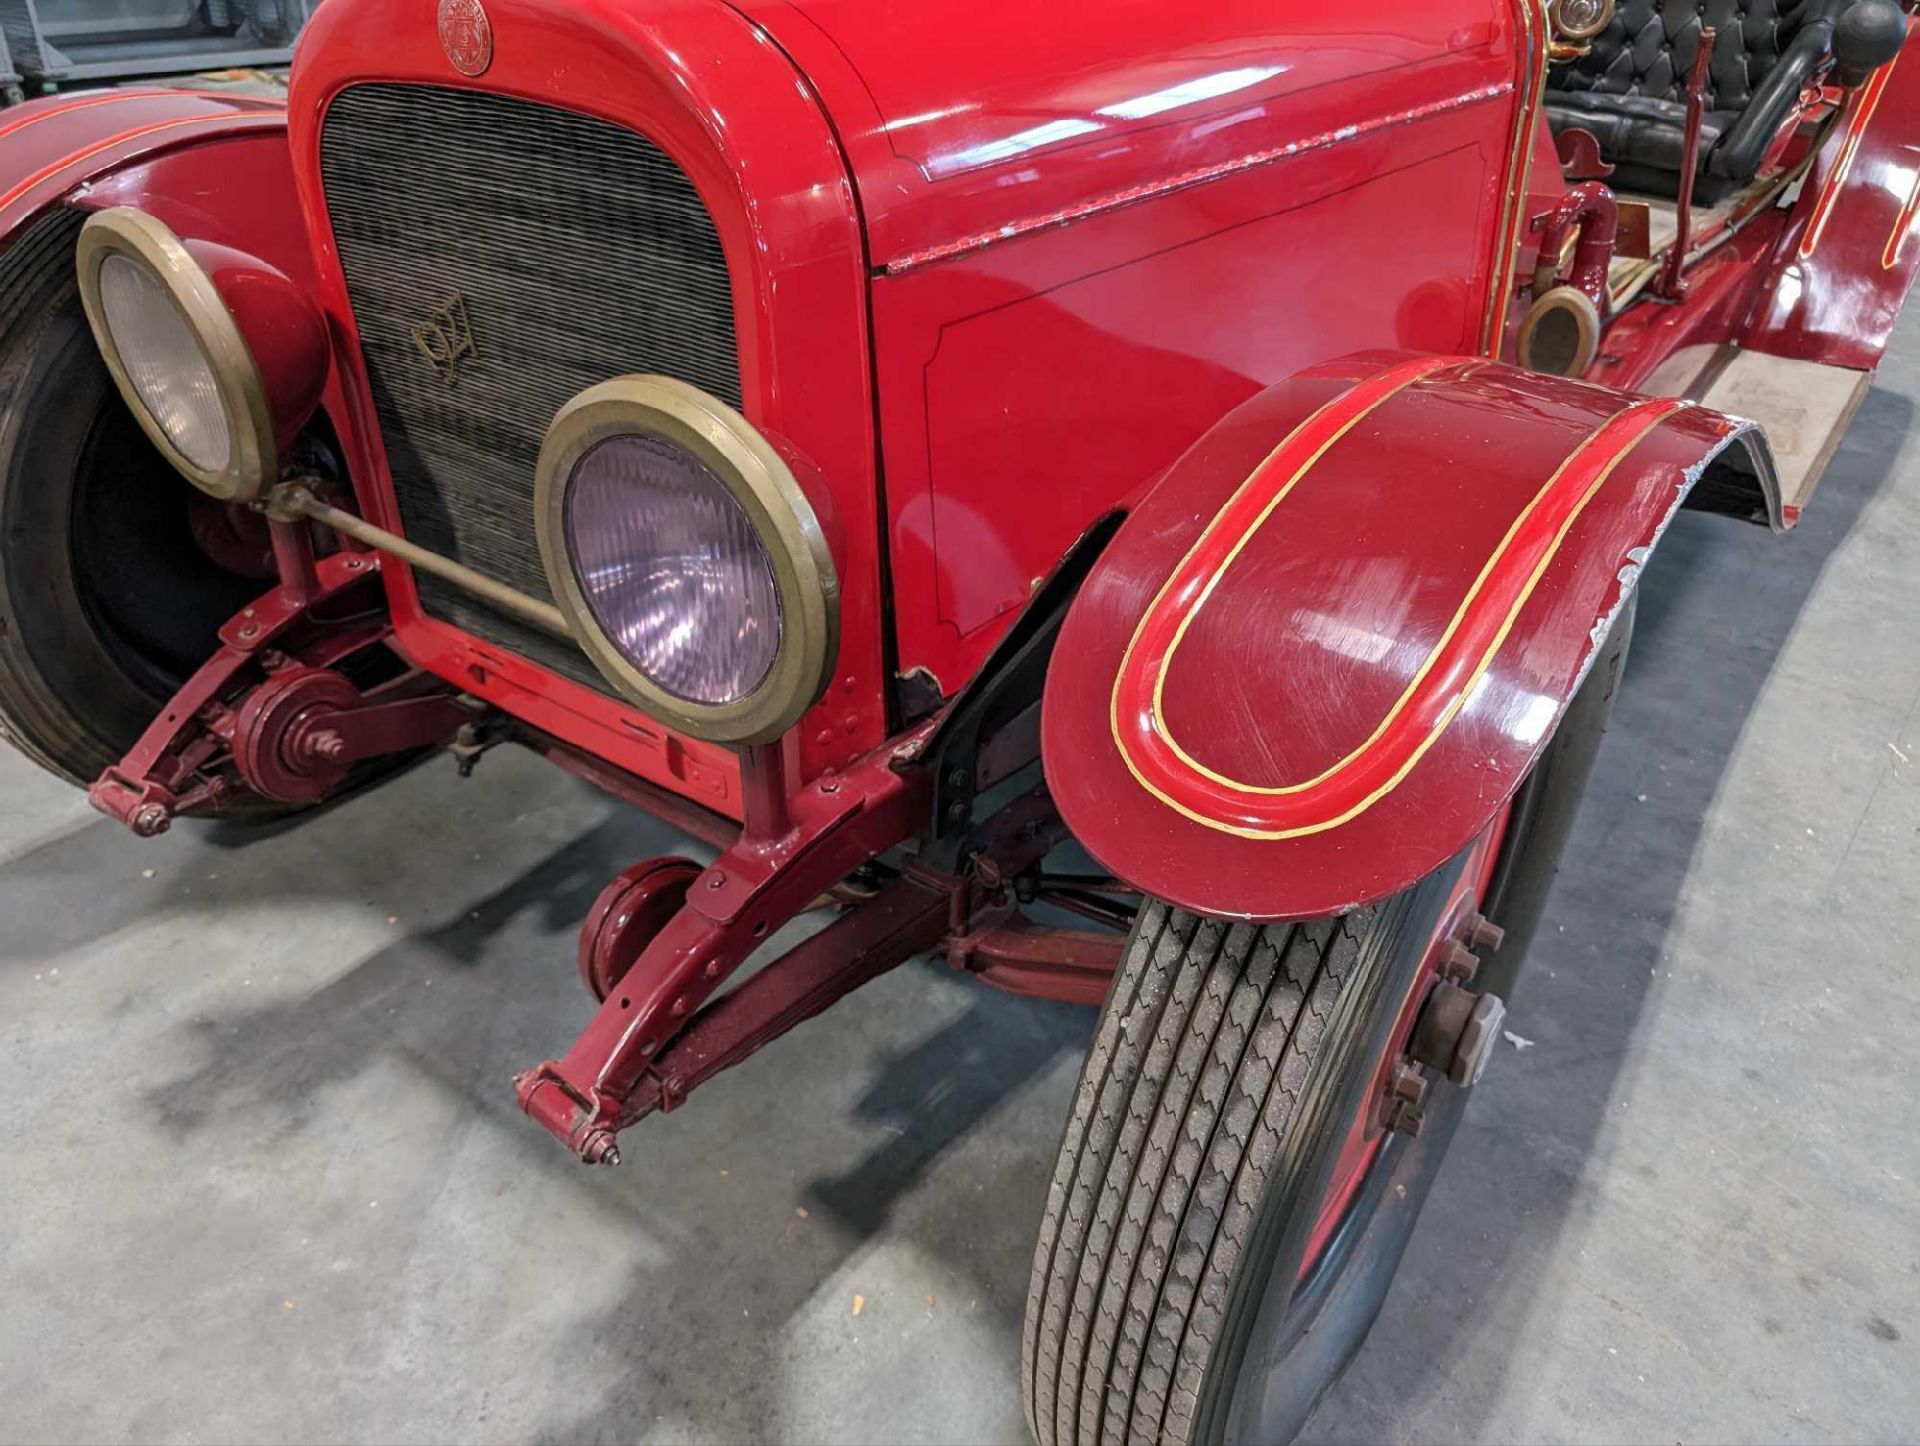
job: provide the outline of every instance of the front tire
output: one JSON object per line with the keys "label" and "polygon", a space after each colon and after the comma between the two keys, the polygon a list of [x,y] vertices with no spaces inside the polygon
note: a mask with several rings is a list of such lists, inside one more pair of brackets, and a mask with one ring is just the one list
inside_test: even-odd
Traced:
{"label": "front tire", "polygon": [[0,731],[42,767],[82,787],[123,755],[193,669],[214,651],[218,627],[271,583],[217,566],[197,543],[192,522],[193,492],[146,440],[116,393],[87,326],[74,282],[73,247],[81,217],[58,212],[34,224],[0,256]]}
{"label": "front tire", "polygon": [[1030,1292],[1024,1375],[1036,1438],[1040,1443],[1219,1439],[1249,1327],[1268,1279],[1296,1279],[1345,1131],[1375,1079],[1370,1063],[1382,1054],[1420,970],[1448,892],[1438,877],[1393,900],[1342,918],[1290,925],[1223,924],[1153,901],[1144,906],[1084,1072],[1049,1199]]}
{"label": "front tire", "polygon": [[1483,912],[1512,925],[1507,943],[1478,970],[1473,988],[1507,995],[1538,918],[1621,677],[1634,618],[1626,607],[1544,755],[1509,811],[1455,861],[1396,897],[1346,916],[1288,925],[1224,924],[1149,899],[1142,907],[1080,1080],[1043,1218],[1027,1306],[1021,1379],[1031,1427],[1040,1446],[1142,1441],[1290,1441],[1358,1349],[1378,1312],[1465,1104],[1466,1090],[1436,1083],[1415,1134],[1362,1140],[1391,1104],[1383,1096],[1434,974],[1436,956]]}

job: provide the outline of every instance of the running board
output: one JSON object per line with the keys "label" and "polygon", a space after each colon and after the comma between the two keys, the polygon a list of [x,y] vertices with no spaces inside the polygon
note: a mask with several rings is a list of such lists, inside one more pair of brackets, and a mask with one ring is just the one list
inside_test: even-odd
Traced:
{"label": "running board", "polygon": [[1779,527],[1792,528],[1812,496],[1873,381],[1875,373],[1725,346],[1685,348],[1650,378],[1645,389],[1651,395],[1685,395],[1716,411],[1753,420],[1765,429],[1776,462],[1781,490]]}

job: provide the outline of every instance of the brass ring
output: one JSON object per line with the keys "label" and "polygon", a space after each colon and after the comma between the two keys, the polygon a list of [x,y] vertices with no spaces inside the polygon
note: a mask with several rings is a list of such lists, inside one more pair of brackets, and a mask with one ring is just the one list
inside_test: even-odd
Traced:
{"label": "brass ring", "polygon": [[1597,355],[1603,324],[1597,305],[1586,293],[1571,285],[1559,285],[1547,291],[1536,300],[1522,322],[1517,341],[1517,360],[1524,369],[1545,374],[1578,377],[1585,373]]}
{"label": "brass ring", "polygon": [[[211,278],[171,229],[157,218],[134,207],[120,206],[97,212],[82,226],[75,259],[83,306],[100,351],[118,389],[144,431],[168,459],[196,488],[220,500],[243,503],[255,501],[277,471],[278,455],[273,416],[258,363]],[[104,261],[121,255],[144,267],[157,281],[200,348],[216,384],[229,432],[229,457],[225,468],[207,469],[189,460],[157,421],[129,377],[101,304],[99,275]]]}
{"label": "brass ring", "polygon": [[[535,482],[536,533],[550,588],[583,650],[608,681],[652,716],[691,736],[728,745],[770,742],[785,734],[824,692],[837,660],[839,618],[837,574],[824,533],[811,504],[784,459],[758,430],[726,404],[690,384],[666,377],[632,374],[595,386],[573,398],[557,414],[542,445]],[[632,434],[659,437],[683,449],[726,486],[745,511],[769,559],[781,608],[781,633],[775,660],[766,678],[746,697],[724,704],[694,703],[659,686],[621,652],[594,614],[573,566],[565,517],[569,482],[583,457],[602,442]]]}
{"label": "brass ring", "polygon": [[1602,0],[1597,17],[1582,23],[1569,22],[1566,15],[1572,0],[1552,0],[1549,12],[1550,22],[1556,34],[1566,41],[1577,43],[1589,42],[1603,32],[1614,19],[1616,8],[1614,0]]}

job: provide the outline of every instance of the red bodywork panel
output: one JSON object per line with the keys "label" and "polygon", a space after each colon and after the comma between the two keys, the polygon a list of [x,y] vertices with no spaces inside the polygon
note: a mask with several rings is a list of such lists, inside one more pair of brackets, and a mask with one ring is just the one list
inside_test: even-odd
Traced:
{"label": "red bodywork panel", "polygon": [[1771,469],[1758,429],[1677,400],[1646,400],[1475,360],[1371,354],[1316,368],[1239,408],[1180,461],[1127,520],[1068,616],[1048,684],[1044,725],[1049,779],[1067,825],[1105,866],[1148,892],[1205,913],[1273,919],[1314,917],[1363,905],[1431,872],[1486,827],[1538,758],[1662,529],[1714,458],[1765,477]]}
{"label": "red bodywork panel", "polygon": [[1499,335],[1516,241],[1507,197],[1525,183],[1540,35],[1532,6],[1480,0],[1356,9],[1339,0],[1176,6],[1039,7],[946,0],[901,7],[856,0],[750,0],[744,5],[804,69],[836,119],[868,224],[899,671],[925,670],[950,694],[976,670],[1013,615],[1089,521],[1141,489],[1231,408],[1305,365],[1364,346],[1472,353]]}
{"label": "red bodywork panel", "polygon": [[[377,0],[329,0],[308,30],[293,81],[288,154],[273,107],[177,92],[86,96],[13,111],[0,125],[0,150],[23,178],[0,198],[0,227],[58,200],[145,205],[183,233],[253,252],[316,290],[336,346],[327,399],[365,516],[390,529],[400,525],[319,175],[321,122],[342,88],[371,80],[465,87],[563,106],[643,132],[688,173],[713,217],[731,272],[747,416],[789,453],[829,533],[842,586],[842,659],[831,686],[788,746],[798,782],[868,757],[900,726],[888,702],[891,675],[925,672],[950,696],[970,679],[1040,580],[1094,519],[1143,497],[1177,462],[1192,498],[1163,483],[1144,507],[1194,511],[1226,484],[1193,461],[1240,445],[1336,375],[1302,370],[1368,347],[1483,358],[1503,351],[1532,247],[1525,222],[1558,193],[1540,110],[1546,33],[1529,0],[1426,0],[1356,11],[1333,0],[1047,8],[940,0],[904,7],[871,0],[489,0],[492,60],[477,78],[450,64],[428,8],[399,18]],[[1876,357],[1920,250],[1904,240],[1916,207],[1898,159],[1920,72],[1894,66],[1861,95],[1848,140],[1831,148],[1793,221],[1770,212],[1695,267],[1684,307],[1640,306],[1613,325],[1593,375],[1630,389],[1679,344],[1738,336],[1780,247],[1812,247],[1781,283],[1765,339],[1786,354],[1852,327]],[[1444,597],[1489,516],[1543,479],[1515,460],[1532,444],[1545,456],[1604,394],[1493,372],[1415,382],[1343,439],[1315,477],[1335,476],[1366,438],[1400,470],[1498,454],[1500,477],[1466,497],[1452,477],[1417,495],[1429,527],[1397,529],[1419,509],[1364,458],[1350,486],[1305,488],[1289,509],[1337,491],[1348,532],[1329,536],[1325,568],[1393,568]],[[398,648],[412,660],[582,750],[733,817],[742,811],[737,758],[422,614],[408,568],[385,567]],[[1330,832],[1272,842],[1303,857],[1367,852],[1376,879],[1404,881],[1413,853],[1436,861],[1468,836],[1444,815],[1431,850],[1367,843],[1437,765],[1414,760],[1396,797]],[[1169,680],[1206,652],[1263,636],[1362,718],[1389,674],[1328,671],[1297,617],[1276,632],[1222,627],[1221,605],[1202,611]],[[1710,425],[1678,413],[1641,444],[1578,526],[1565,554],[1603,517],[1652,517],[1644,501],[1666,444]],[[1222,587],[1283,581],[1262,529]],[[1372,884],[1330,869],[1321,903],[1355,903]],[[1378,431],[1407,411],[1443,413],[1452,431]],[[1878,227],[1885,266],[1861,279],[1855,235]],[[1145,761],[1168,798],[1215,786]],[[1255,809],[1233,827],[1286,834],[1299,819]],[[1471,706],[1434,747],[1437,760],[1475,731]],[[1348,619],[1332,573],[1317,580],[1321,612]],[[1116,809],[1155,797],[1126,769]],[[1273,744],[1277,757],[1319,746],[1311,729]],[[1217,902],[1234,897],[1225,868],[1205,871]],[[1550,571],[1526,616],[1563,595]],[[1273,701],[1246,695],[1242,731]],[[1088,791],[1076,759],[1062,791]],[[1136,519],[1114,555],[1140,544]]]}
{"label": "red bodywork panel", "polygon": [[1920,203],[1920,43],[1911,22],[1906,50],[1850,96],[1846,114],[1820,156],[1769,270],[1767,287],[1741,340],[1743,347],[1867,371],[1878,366],[1920,264],[1920,241],[1913,236]]}

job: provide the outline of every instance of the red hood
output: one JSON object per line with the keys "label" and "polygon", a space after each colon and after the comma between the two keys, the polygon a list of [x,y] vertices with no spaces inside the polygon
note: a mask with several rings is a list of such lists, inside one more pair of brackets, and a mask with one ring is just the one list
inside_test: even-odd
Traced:
{"label": "red hood", "polygon": [[1087,203],[1256,157],[1329,130],[1378,119],[1378,100],[1361,101],[1358,79],[1405,71],[1404,106],[1409,109],[1513,81],[1513,60],[1504,40],[1514,0],[1426,0],[1357,6],[1350,0],[1221,0],[1178,6],[1159,0],[1019,0],[732,0],[785,49],[816,87],[847,149],[868,221],[873,263],[880,265]]}

